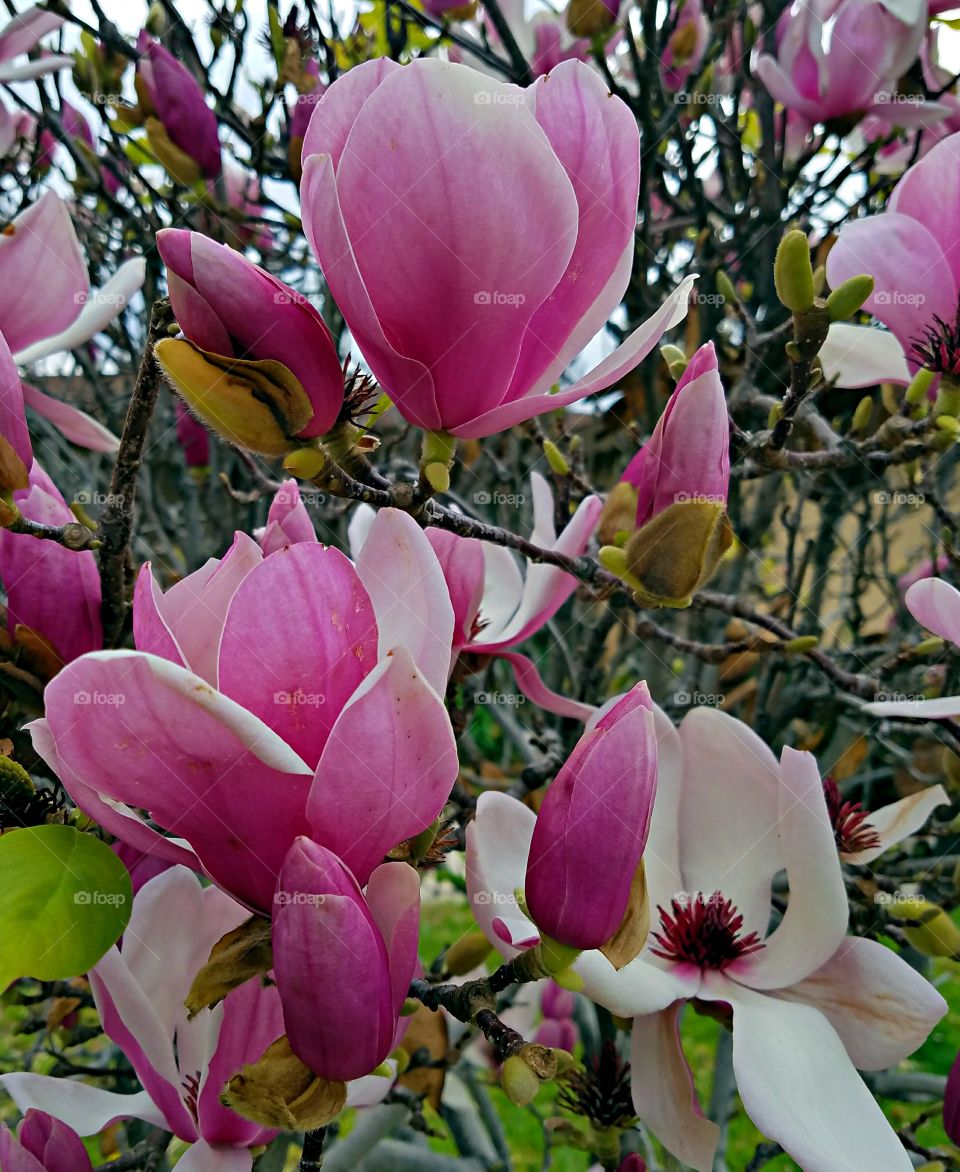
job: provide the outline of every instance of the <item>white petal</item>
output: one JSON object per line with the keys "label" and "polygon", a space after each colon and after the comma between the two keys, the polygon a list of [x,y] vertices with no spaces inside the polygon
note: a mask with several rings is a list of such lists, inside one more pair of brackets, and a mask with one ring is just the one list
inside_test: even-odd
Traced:
{"label": "white petal", "polygon": [[[515,944],[537,938],[537,929],[516,904],[515,891],[525,885],[527,860],[535,822],[535,814],[520,801],[504,793],[486,792],[478,799],[475,819],[468,825],[466,858],[467,886],[473,912],[478,925],[493,945],[505,956],[512,957],[518,951],[502,938],[505,930]],[[501,932],[494,925],[496,920],[500,922]]]}
{"label": "white petal", "polygon": [[[691,998],[696,995],[700,982],[700,972],[684,972],[652,957],[646,951],[618,971],[599,951],[591,950],[581,954],[574,967],[583,980],[585,995],[617,1016],[627,1018],[657,1013],[677,1001]],[[693,966],[684,966],[688,971]]]}
{"label": "white petal", "polygon": [[841,851],[841,857],[846,863],[863,864],[871,862],[891,846],[916,833],[923,827],[935,807],[942,804],[949,804],[949,798],[942,786],[938,785],[917,792],[870,813],[869,823],[880,839],[880,845],[874,848],[853,853]]}
{"label": "white petal", "polygon": [[201,1139],[192,1145],[178,1161],[176,1167],[182,1172],[249,1172],[253,1164],[253,1157],[248,1147],[217,1145],[208,1144],[205,1140]]}
{"label": "white petal", "polygon": [[147,1094],[143,1092],[131,1095],[119,1094],[81,1083],[37,1074],[19,1072],[0,1076],[0,1082],[23,1113],[32,1108],[47,1112],[83,1136],[95,1134],[113,1121],[128,1118],[136,1118],[167,1130],[166,1121]]}
{"label": "white petal", "polygon": [[864,705],[862,711],[873,716],[896,716],[916,719],[931,720],[960,716],[960,696],[954,696],[924,700],[882,701]]}
{"label": "white petal", "polygon": [[845,388],[860,388],[886,382],[908,384],[911,378],[903,348],[895,336],[887,330],[844,323],[836,323],[830,326],[827,338],[819,353],[825,379]]}

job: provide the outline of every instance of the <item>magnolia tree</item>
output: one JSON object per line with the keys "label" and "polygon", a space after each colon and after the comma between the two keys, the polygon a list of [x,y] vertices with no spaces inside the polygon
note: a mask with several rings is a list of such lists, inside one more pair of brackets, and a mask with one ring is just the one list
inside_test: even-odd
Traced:
{"label": "magnolia tree", "polygon": [[960,1167],[960,1021],[957,794],[960,784],[960,237],[960,57],[943,0],[571,0],[565,12],[514,1],[378,0],[355,9],[286,0],[8,3],[0,50],[0,829],[0,1163],[3,1172],[523,1169],[929,1171]]}

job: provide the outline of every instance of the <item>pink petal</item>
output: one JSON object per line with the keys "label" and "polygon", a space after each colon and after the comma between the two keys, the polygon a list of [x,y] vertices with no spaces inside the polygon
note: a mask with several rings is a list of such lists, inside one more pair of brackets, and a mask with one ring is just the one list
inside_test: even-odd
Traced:
{"label": "pink petal", "polygon": [[260,541],[265,556],[286,546],[304,542],[316,542],[317,538],[313,523],[302,500],[296,480],[292,479],[285,480],[271,502],[266,526]]}
{"label": "pink petal", "polygon": [[478,539],[466,538],[447,531],[431,527],[424,531],[436,555],[443,573],[454,615],[454,629],[453,640],[455,653],[470,641],[470,636],[483,594],[484,574],[484,546]]}
{"label": "pink petal", "polygon": [[875,277],[875,289],[863,307],[888,326],[907,351],[938,316],[952,322],[957,312],[957,283],[937,241],[925,227],[909,216],[888,212],[881,215],[846,223],[827,258],[827,276],[832,289],[854,275],[867,273]]}
{"label": "pink petal", "polygon": [[854,1066],[862,1070],[881,1070],[896,1065],[918,1049],[947,1010],[947,1003],[929,982],[892,950],[875,941],[850,936],[822,967],[795,985],[777,992],[777,996],[790,1001],[812,1005],[823,1013],[838,1034]]}
{"label": "pink petal", "polygon": [[[251,907],[269,908],[279,868],[290,842],[307,828],[304,813],[310,770],[285,743],[255,717],[183,668],[143,653],[120,651],[87,655],[62,669],[46,690],[47,718],[59,758],[102,796],[150,811],[159,826],[186,837],[214,881]],[[263,818],[264,801],[269,803],[270,818]]]}
{"label": "pink petal", "polygon": [[[304,154],[304,164],[300,190],[305,234],[320,264],[329,287],[349,326],[352,335],[379,382],[387,389],[394,402],[403,402],[405,415],[414,425],[436,430],[442,426],[436,403],[432,377],[422,361],[401,355],[385,333],[366,287],[345,225],[332,162],[328,155]],[[313,118],[323,109],[320,102]]]}
{"label": "pink petal", "polygon": [[35,5],[16,15],[5,24],[0,32],[0,61],[8,61],[31,50],[43,36],[61,27],[65,21],[63,17]]}
{"label": "pink petal", "polygon": [[960,644],[960,591],[941,579],[930,577],[914,583],[906,593],[904,601],[914,618],[932,633],[955,644]]}
{"label": "pink petal", "polygon": [[76,319],[86,298],[88,287],[87,269],[66,203],[53,190],[49,189],[15,219],[0,238],[0,330],[12,352],[17,354],[35,342],[60,332]]}
{"label": "pink petal", "polygon": [[[42,1162],[42,1168],[49,1172],[92,1172],[92,1164],[80,1138],[75,1131],[46,1113],[29,1108],[17,1133],[21,1146]],[[16,1172],[10,1164],[10,1172]]]}
{"label": "pink petal", "polygon": [[[201,1138],[191,1146],[177,1162],[177,1167],[183,1172],[250,1172],[253,1165],[254,1155],[247,1146],[229,1146],[211,1145],[205,1138]],[[275,1133],[267,1133],[270,1138]],[[250,1127],[257,1126],[250,1123]]]}
{"label": "pink petal", "polygon": [[376,662],[377,626],[370,600],[351,562],[340,551],[313,543],[301,543],[281,549],[264,560],[243,579],[232,598],[222,636],[219,657],[219,685],[222,692],[244,706],[276,732],[312,767],[316,764],[341,709]]}
{"label": "pink petal", "polygon": [[730,981],[715,977],[712,998],[733,1004],[733,1062],[738,1091],[748,1116],[765,1135],[779,1143],[806,1172],[879,1172],[911,1172],[912,1163],[879,1106],[854,1069],[840,1038],[825,1016],[812,1006],[789,1002],[742,988]]}
{"label": "pink petal", "polygon": [[458,771],[456,745],[444,705],[416,667],[408,651],[401,647],[379,663],[351,698],[335,723],[321,756],[307,804],[307,814],[318,841],[337,853],[362,884],[393,846],[425,829],[437,817],[448,797]]}
{"label": "pink petal", "polygon": [[479,438],[499,432],[533,417],[568,405],[616,383],[642,362],[666,333],[686,317],[689,295],[696,276],[691,274],[683,280],[654,314],[639,326],[600,364],[569,387],[550,394],[533,394],[493,408],[459,426],[450,429],[460,438]]}
{"label": "pink petal", "polygon": [[833,956],[845,938],[849,916],[846,891],[816,760],[813,755],[786,748],[782,752],[779,814],[776,826],[790,890],[788,904],[781,923],[767,939],[762,950],[729,967],[729,974],[755,989],[776,989],[791,985],[805,977]]}
{"label": "pink petal", "polygon": [[420,881],[416,869],[404,863],[384,863],[374,870],[367,884],[365,895],[372,916],[383,937],[389,964],[394,1013],[398,1014],[406,998],[416,965],[419,937]]}
{"label": "pink petal", "polygon": [[519,653],[501,652],[497,656],[511,664],[520,692],[543,710],[583,722],[588,721],[595,711],[595,706],[569,698],[548,688],[531,659]]}
{"label": "pink petal", "polygon": [[24,403],[35,413],[53,423],[70,442],[92,451],[115,453],[119,447],[119,439],[103,425],[77,407],[45,394],[28,383],[23,383],[22,387]]}
{"label": "pink petal", "polygon": [[356,563],[356,571],[372,602],[379,634],[380,657],[402,645],[409,653],[426,680],[441,695],[445,692],[450,666],[454,616],[446,581],[436,555],[424,532],[408,513],[393,508],[380,510],[375,517]]}
{"label": "pink petal", "polygon": [[104,330],[106,326],[122,313],[132,296],[142,288],[145,276],[145,262],[143,258],[136,258],[122,263],[117,271],[100,289],[86,291],[80,299],[82,309],[67,329],[43,336],[42,340],[16,352],[16,360],[23,365],[28,365],[52,354],[79,348]]}
{"label": "pink petal", "polygon": [[148,561],[140,567],[135,585],[132,610],[134,639],[137,650],[156,655],[185,667],[189,665],[175,637],[162,616],[164,604],[163,594],[152,572],[152,564]]}
{"label": "pink petal", "polygon": [[353,68],[339,78],[336,85],[328,88],[317,103],[304,136],[302,154],[304,163],[312,155],[329,155],[336,170],[351,130],[365,102],[384,80],[400,69],[399,64],[385,57],[377,57]]}
{"label": "pink petal", "polygon": [[679,1016],[682,1002],[660,1012],[635,1018],[632,1027],[631,1058],[631,1087],[634,1106],[641,1120],[675,1157],[698,1172],[711,1172],[720,1134],[718,1126],[705,1118],[698,1103],[692,1076],[681,1047],[679,1036]]}
{"label": "pink petal", "polygon": [[942,247],[944,256],[952,271],[956,283],[960,286],[960,248],[956,245],[960,237],[960,134],[952,134],[935,145],[913,166],[908,168],[888,201],[888,211],[905,215],[925,226]]}
{"label": "pink petal", "polygon": [[25,468],[29,471],[33,459],[31,443],[24,410],[24,394],[19,374],[2,332],[0,332],[0,434],[11,446],[23,463]]}
{"label": "pink petal", "polygon": [[538,81],[529,93],[535,116],[573,184],[579,210],[576,245],[561,281],[532,318],[507,399],[548,390],[568,365],[605,324],[626,290],[634,257],[634,238],[640,175],[639,134],[635,118],[624,103],[610,100],[608,87],[596,71],[569,60]]}

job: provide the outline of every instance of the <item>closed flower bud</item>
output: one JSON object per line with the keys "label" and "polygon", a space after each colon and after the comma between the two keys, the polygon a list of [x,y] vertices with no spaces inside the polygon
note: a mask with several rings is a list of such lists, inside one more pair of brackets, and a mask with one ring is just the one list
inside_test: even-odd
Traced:
{"label": "closed flower bud", "polygon": [[862,274],[849,278],[832,291],[826,300],[826,306],[831,322],[845,321],[860,309],[873,291],[875,283],[873,276]]}
{"label": "closed flower bud", "polygon": [[511,1055],[504,1063],[501,1070],[501,1086],[508,1099],[517,1106],[528,1106],[535,1098],[540,1088],[540,1080],[520,1055]]}
{"label": "closed flower bud", "polygon": [[651,701],[645,684],[640,683],[613,706],[580,740],[548,790],[536,820],[527,866],[525,892],[530,915],[551,944],[558,943],[574,949],[600,948],[618,931],[627,909],[633,880],[645,844],[656,783],[657,754]]}
{"label": "closed flower bud", "polygon": [[806,235],[797,228],[785,234],[777,250],[774,269],[776,292],[783,305],[795,314],[808,312],[813,306],[815,298],[811,260]]}
{"label": "closed flower bud", "polygon": [[733,534],[724,509],[720,504],[692,500],[674,503],[648,523],[631,538],[624,551],[626,565],[644,604],[651,606],[683,607],[688,605],[693,594],[711,578],[723,556],[733,543]]}
{"label": "closed flower bud", "polygon": [[616,20],[620,5],[620,0],[570,0],[566,14],[566,22],[569,32],[575,37],[583,37],[588,38],[608,31]]}

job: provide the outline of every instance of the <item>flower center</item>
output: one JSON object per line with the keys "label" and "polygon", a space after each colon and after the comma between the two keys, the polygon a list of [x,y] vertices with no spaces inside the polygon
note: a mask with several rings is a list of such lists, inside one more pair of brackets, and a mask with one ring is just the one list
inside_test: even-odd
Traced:
{"label": "flower center", "polygon": [[838,850],[847,853],[856,853],[881,846],[880,836],[869,821],[869,811],[865,810],[860,802],[852,802],[844,799],[835,782],[829,777],[824,780],[824,792]]}
{"label": "flower center", "polygon": [[651,949],[653,954],[671,961],[692,963],[703,969],[723,970],[735,960],[760,950],[764,945],[755,931],[741,937],[743,918],[732,902],[717,891],[706,897],[702,894],[680,896],[672,900],[670,913],[658,906],[662,931],[651,933],[659,946]]}
{"label": "flower center", "polygon": [[182,1082],[183,1091],[182,1100],[193,1118],[194,1122],[198,1124],[198,1104],[200,1085],[200,1071],[193,1074],[186,1075]]}
{"label": "flower center", "polygon": [[926,369],[948,375],[960,375],[960,306],[952,321],[946,321],[937,315],[933,316],[932,324],[926,327],[919,337],[912,340],[909,357],[921,364]]}

